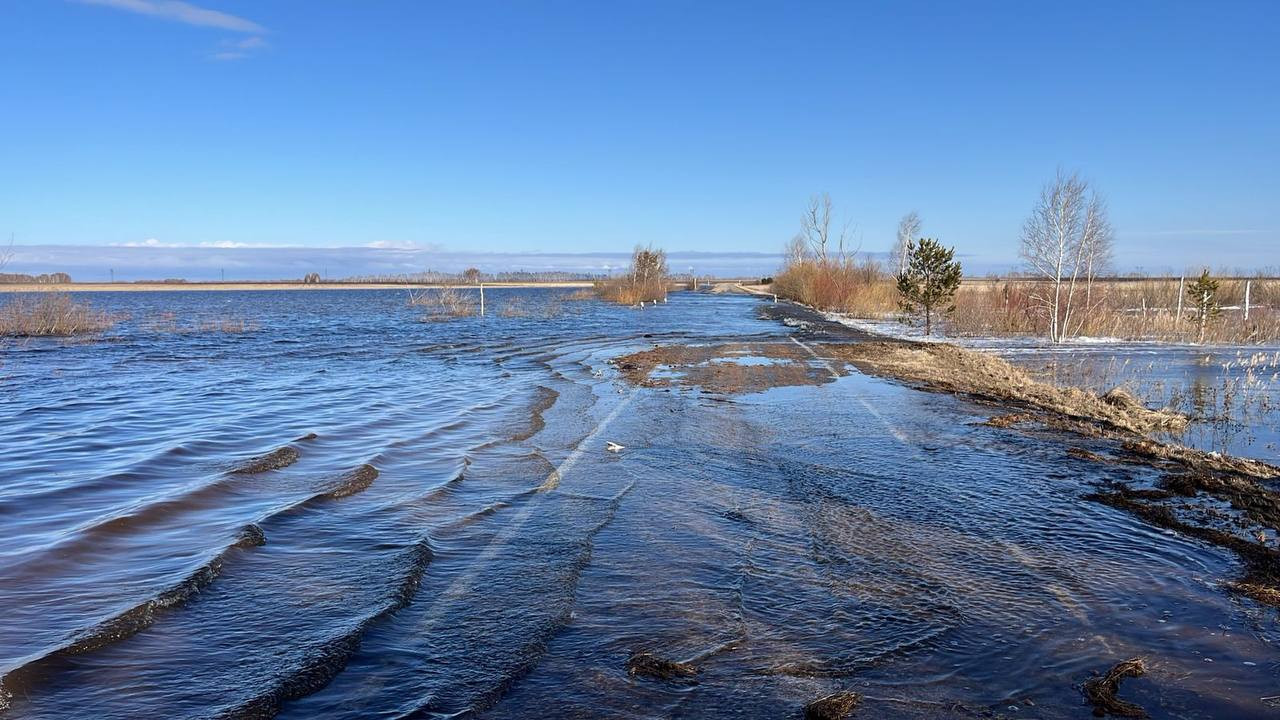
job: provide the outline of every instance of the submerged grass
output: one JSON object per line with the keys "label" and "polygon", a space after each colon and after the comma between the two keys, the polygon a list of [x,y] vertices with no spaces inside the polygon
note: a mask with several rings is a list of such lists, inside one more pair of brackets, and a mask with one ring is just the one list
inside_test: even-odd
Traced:
{"label": "submerged grass", "polygon": [[410,291],[408,302],[409,306],[425,310],[423,321],[441,321],[474,315],[478,313],[478,302],[472,293],[449,287],[442,287]]}
{"label": "submerged grass", "polygon": [[75,301],[67,293],[47,292],[33,296],[17,296],[0,306],[0,337],[26,338],[39,337],[63,337],[99,334],[109,329],[119,322],[119,318],[94,308],[89,303]]}

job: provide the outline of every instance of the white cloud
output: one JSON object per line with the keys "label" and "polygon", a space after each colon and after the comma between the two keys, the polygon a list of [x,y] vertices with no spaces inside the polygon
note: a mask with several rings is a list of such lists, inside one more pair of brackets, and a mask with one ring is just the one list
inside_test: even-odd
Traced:
{"label": "white cloud", "polygon": [[252,21],[226,13],[201,7],[177,0],[77,0],[81,3],[108,7],[123,11],[150,16],[196,26],[208,27],[237,32],[256,34],[265,33],[267,29]]}
{"label": "white cloud", "polygon": [[210,54],[209,59],[220,61],[229,61],[243,59],[251,56],[253,51],[259,50],[268,47],[268,43],[259,35],[237,40],[227,40],[220,43],[221,50]]}
{"label": "white cloud", "polygon": [[408,250],[423,249],[418,244],[412,241],[397,241],[381,240],[368,243],[364,247],[375,249],[385,249]]}
{"label": "white cloud", "polygon": [[111,244],[112,247],[143,248],[181,248],[194,249],[198,248],[211,249],[259,249],[282,248],[295,248],[300,246],[294,245],[273,244],[265,243],[249,243],[225,240],[219,241],[204,241],[196,243],[179,243],[165,242],[155,238],[148,238],[141,241],[129,241]]}
{"label": "white cloud", "polygon": [[115,246],[122,247],[137,247],[164,248],[181,247],[181,245],[165,243],[155,238],[148,238],[141,241],[131,241],[115,244]]}

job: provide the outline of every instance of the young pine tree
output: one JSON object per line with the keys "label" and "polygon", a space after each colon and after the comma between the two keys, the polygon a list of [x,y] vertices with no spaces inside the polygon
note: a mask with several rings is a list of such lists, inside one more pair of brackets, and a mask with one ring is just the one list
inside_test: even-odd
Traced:
{"label": "young pine tree", "polygon": [[1186,291],[1191,301],[1196,308],[1199,320],[1199,342],[1204,343],[1207,321],[1210,316],[1216,316],[1220,309],[1216,296],[1219,286],[1219,282],[1211,278],[1207,267],[1198,279],[1187,287]]}
{"label": "young pine tree", "polygon": [[954,311],[953,300],[962,278],[961,264],[954,259],[954,248],[945,248],[934,239],[922,238],[918,242],[912,241],[907,244],[907,258],[905,270],[897,276],[897,288],[900,295],[899,305],[905,313],[913,315],[924,314],[926,336],[931,334],[932,319],[935,311],[946,313]]}

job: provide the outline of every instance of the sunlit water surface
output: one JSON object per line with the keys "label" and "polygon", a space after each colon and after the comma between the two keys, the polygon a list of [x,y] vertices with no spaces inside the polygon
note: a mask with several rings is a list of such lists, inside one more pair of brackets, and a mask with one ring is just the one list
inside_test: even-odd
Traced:
{"label": "sunlit water surface", "polygon": [[[1158,717],[1273,717],[1280,683],[1276,613],[1230,596],[1218,585],[1238,570],[1234,557],[1080,498],[1101,480],[1141,479],[1143,468],[1106,466],[1067,456],[1063,437],[986,427],[992,408],[855,374],[833,382],[730,397],[629,387],[606,361],[655,344],[751,339],[786,342],[789,328],[761,317],[756,299],[683,293],[644,311],[557,298],[561,291],[490,290],[490,309],[519,296],[522,315],[422,322],[401,293],[383,291],[110,293],[90,301],[131,318],[101,342],[38,341],[6,346],[0,386],[0,528],[0,660],[14,717],[459,717],[792,717],[808,701],[839,688],[858,690],[873,717],[1084,716],[1079,683],[1126,657],[1147,656],[1150,674],[1126,682],[1122,694]],[[634,650],[692,662],[703,670],[694,684],[628,677],[623,665]],[[254,474],[230,472],[247,460],[287,446],[298,452],[295,464]]]}

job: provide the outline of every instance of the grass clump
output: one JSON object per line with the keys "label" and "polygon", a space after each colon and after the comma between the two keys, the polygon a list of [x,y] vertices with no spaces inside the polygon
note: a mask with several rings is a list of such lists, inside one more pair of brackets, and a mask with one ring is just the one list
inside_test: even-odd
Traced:
{"label": "grass clump", "polygon": [[108,330],[117,323],[118,319],[105,312],[96,309],[89,303],[76,301],[66,293],[50,292],[32,296],[17,296],[0,306],[0,337],[28,338],[33,337],[65,337],[97,334]]}
{"label": "grass clump", "polygon": [[471,294],[454,288],[443,287],[411,291],[408,302],[411,307],[421,308],[426,312],[422,319],[426,321],[443,321],[477,314],[477,302]]}
{"label": "grass clump", "polygon": [[667,297],[670,281],[665,250],[637,246],[633,252],[631,264],[623,275],[595,283],[595,294],[602,299],[621,304],[634,305],[642,303],[662,301]]}

